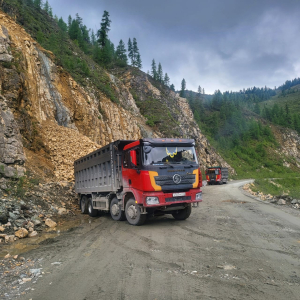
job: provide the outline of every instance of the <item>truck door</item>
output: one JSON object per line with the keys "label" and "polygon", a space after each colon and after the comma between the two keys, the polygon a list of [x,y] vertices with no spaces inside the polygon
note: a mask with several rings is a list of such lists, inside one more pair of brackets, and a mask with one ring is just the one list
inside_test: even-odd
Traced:
{"label": "truck door", "polygon": [[140,174],[141,160],[140,154],[140,150],[139,148],[136,148],[125,151],[123,158],[123,184],[124,188],[129,188],[142,189]]}

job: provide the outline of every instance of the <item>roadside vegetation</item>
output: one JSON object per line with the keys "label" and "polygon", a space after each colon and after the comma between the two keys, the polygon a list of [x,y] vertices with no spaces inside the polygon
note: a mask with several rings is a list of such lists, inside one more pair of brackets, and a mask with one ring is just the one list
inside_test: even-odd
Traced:
{"label": "roadside vegetation", "polygon": [[[207,100],[202,93],[185,92],[188,99],[196,121],[199,127],[208,138],[210,142],[231,166],[236,169],[236,174],[232,178],[236,179],[249,178],[281,178],[299,176],[299,171],[293,159],[284,156],[276,151],[279,147],[270,126],[270,121],[279,120],[275,117],[270,120],[263,116],[268,109],[261,110],[259,104],[268,101],[276,95],[276,91],[268,88],[254,88],[256,87],[238,92],[227,92],[223,93],[216,91],[211,100]],[[291,113],[287,104],[284,110],[280,109],[282,120],[282,126],[286,125],[287,119],[295,120],[299,117]],[[276,110],[276,114],[269,114],[273,116],[277,115],[276,107],[269,111]],[[284,166],[289,164],[290,167]]]}
{"label": "roadside vegetation", "polygon": [[297,199],[300,199],[300,179],[299,177],[297,178],[288,176],[285,178],[263,179],[256,179],[254,183],[254,187],[250,188],[254,191],[257,192],[262,192],[265,194],[270,194],[274,196],[287,195]]}

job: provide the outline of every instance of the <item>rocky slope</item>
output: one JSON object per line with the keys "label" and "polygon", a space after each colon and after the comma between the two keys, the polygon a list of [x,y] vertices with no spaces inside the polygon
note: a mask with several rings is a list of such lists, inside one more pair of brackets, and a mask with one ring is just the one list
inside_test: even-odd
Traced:
{"label": "rocky slope", "polygon": [[[1,89],[0,108],[1,117],[0,138],[0,151],[1,174],[8,177],[14,174],[22,175],[26,169],[45,179],[55,176],[56,180],[73,180],[73,160],[109,142],[119,139],[137,139],[143,137],[156,137],[165,135],[192,138],[196,139],[199,158],[203,167],[213,164],[220,164],[228,166],[210,145],[195,123],[187,101],[169,90],[162,90],[154,86],[148,79],[147,75],[133,68],[129,68],[119,74],[106,74],[110,80],[110,86],[118,96],[118,104],[113,102],[93,85],[89,84],[84,87],[79,85],[60,67],[55,65],[53,54],[40,47],[23,28],[16,24],[12,18],[0,11],[0,85]],[[141,113],[136,103],[150,98],[157,99],[168,111],[168,115],[174,120],[173,124],[165,124],[164,128],[157,126],[150,127],[146,124],[147,120]]]}

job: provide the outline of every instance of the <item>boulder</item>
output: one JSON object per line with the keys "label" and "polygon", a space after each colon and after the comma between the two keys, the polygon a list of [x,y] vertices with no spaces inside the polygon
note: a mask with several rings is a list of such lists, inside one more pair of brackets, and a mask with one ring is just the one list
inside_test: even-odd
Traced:
{"label": "boulder", "polygon": [[278,205],[286,205],[286,200],[282,199],[279,199],[277,202]]}
{"label": "boulder", "polygon": [[33,231],[29,233],[28,237],[30,238],[34,237],[38,235],[37,231]]}
{"label": "boulder", "polygon": [[24,238],[28,236],[28,231],[24,228],[23,228],[19,229],[19,230],[15,232],[15,236],[19,238]]}
{"label": "boulder", "polygon": [[45,225],[49,227],[49,228],[53,228],[57,226],[57,223],[52,220],[49,218],[48,217],[45,221]]}

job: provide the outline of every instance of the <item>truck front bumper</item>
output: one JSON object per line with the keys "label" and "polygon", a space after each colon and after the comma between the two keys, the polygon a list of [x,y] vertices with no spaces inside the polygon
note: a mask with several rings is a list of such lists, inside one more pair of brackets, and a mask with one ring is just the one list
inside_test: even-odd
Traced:
{"label": "truck front bumper", "polygon": [[199,189],[193,189],[192,191],[184,192],[178,192],[170,193],[172,192],[167,193],[161,192],[143,192],[142,195],[142,202],[144,207],[148,207],[165,206],[182,203],[198,203],[202,201],[202,191]]}

